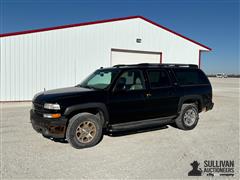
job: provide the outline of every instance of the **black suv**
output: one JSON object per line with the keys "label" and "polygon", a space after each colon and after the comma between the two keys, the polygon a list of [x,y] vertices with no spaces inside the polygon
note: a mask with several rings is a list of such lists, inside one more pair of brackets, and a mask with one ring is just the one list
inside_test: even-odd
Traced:
{"label": "black suv", "polygon": [[174,124],[179,128],[185,130],[191,130],[197,125],[200,112],[213,109],[212,94],[212,87],[207,77],[196,65],[164,64],[139,64],[137,65],[119,65],[109,68],[101,68],[97,70],[82,82],[74,87],[63,88],[41,92],[33,98],[30,118],[34,129],[38,132],[42,133],[45,137],[65,139],[75,148],[83,148],[96,145],[101,139],[104,133],[111,134],[118,132],[148,128],[165,124]]}

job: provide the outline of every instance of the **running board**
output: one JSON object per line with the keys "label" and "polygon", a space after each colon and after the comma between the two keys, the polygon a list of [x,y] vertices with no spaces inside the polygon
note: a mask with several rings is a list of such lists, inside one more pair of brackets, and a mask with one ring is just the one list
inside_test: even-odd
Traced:
{"label": "running board", "polygon": [[128,122],[124,123],[114,124],[109,126],[108,130],[109,132],[113,132],[126,131],[136,129],[140,129],[153,127],[159,125],[164,125],[169,124],[173,122],[174,118],[176,118],[176,116],[168,116],[170,117],[158,118],[151,119],[136,121]]}

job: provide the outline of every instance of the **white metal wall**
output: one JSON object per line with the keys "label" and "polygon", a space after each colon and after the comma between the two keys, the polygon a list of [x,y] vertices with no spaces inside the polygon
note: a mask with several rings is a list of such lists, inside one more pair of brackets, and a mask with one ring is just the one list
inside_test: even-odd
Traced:
{"label": "white metal wall", "polygon": [[[97,68],[110,66],[111,52],[112,48],[156,52],[162,52],[162,57],[163,63],[187,63],[198,64],[198,54],[199,50],[206,50],[206,49],[153,25],[141,19],[133,19],[69,28],[42,32],[19,35],[0,38],[1,51],[0,58],[1,81],[0,86],[1,90],[0,95],[0,101],[12,101],[31,100],[34,94],[44,89],[42,88],[50,89],[68,86],[72,86],[78,83],[90,73]],[[136,38],[141,38],[143,43],[136,43]]]}

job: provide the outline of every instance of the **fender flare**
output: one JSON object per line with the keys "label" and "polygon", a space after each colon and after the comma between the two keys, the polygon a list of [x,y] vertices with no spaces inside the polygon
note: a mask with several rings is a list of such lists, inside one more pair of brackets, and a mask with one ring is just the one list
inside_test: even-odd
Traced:
{"label": "fender flare", "polygon": [[108,123],[109,121],[109,115],[106,105],[103,103],[99,103],[95,102],[97,103],[93,102],[95,103],[88,103],[76,105],[70,106],[66,108],[64,112],[64,116],[68,116],[69,115],[73,112],[75,111],[87,109],[91,108],[95,108],[98,109],[103,112],[104,119],[105,123]]}
{"label": "fender flare", "polygon": [[[188,96],[184,96],[180,98],[178,106],[178,112],[180,113],[182,106],[183,105],[185,101],[191,100],[192,101],[197,101],[201,103],[199,105],[202,109],[203,105],[203,99],[201,95],[186,95]],[[201,111],[201,109],[198,110]]]}

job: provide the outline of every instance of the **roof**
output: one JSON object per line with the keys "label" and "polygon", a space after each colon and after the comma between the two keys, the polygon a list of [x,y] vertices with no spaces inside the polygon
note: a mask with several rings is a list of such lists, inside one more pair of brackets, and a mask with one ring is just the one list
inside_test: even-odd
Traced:
{"label": "roof", "polygon": [[158,27],[176,35],[185,39],[193,43],[203,47],[209,50],[211,50],[212,49],[198,42],[187,37],[176,32],[165,27],[150,20],[144,17],[140,16],[129,16],[127,17],[117,18],[102,20],[95,21],[82,23],[65,25],[52,27],[30,30],[15,32],[8,33],[2,34],[0,34],[0,37],[16,36],[17,35],[33,33],[47,31],[55,30],[60,29],[62,29],[74,27],[83,26],[97,24],[110,22],[119,21],[131,19],[134,19],[139,18],[152,24]]}

